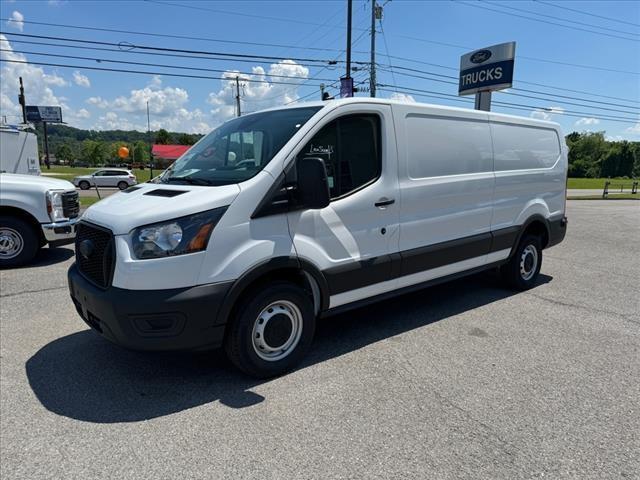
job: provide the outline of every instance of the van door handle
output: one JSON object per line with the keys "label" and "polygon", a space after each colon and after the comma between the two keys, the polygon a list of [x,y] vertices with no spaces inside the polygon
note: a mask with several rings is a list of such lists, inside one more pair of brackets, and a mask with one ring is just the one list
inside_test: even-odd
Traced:
{"label": "van door handle", "polygon": [[395,199],[388,199],[384,197],[382,198],[381,198],[373,205],[376,207],[383,207],[394,204],[395,203]]}

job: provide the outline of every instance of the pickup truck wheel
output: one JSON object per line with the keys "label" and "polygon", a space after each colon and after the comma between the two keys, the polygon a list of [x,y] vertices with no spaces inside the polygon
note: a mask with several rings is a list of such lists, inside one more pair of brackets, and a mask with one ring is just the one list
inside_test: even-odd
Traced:
{"label": "pickup truck wheel", "polygon": [[117,185],[117,186],[120,190],[124,190],[128,188],[129,187],[128,183],[124,181],[120,181]]}
{"label": "pickup truck wheel", "polygon": [[509,262],[501,267],[501,273],[503,278],[508,285],[514,289],[523,291],[532,288],[536,283],[542,264],[542,255],[541,240],[538,236],[532,235],[525,235],[520,242]]}
{"label": "pickup truck wheel", "polygon": [[4,216],[0,216],[0,267],[10,267],[22,265],[32,260],[35,256],[39,248],[39,241],[35,231],[31,225],[19,218]]}
{"label": "pickup truck wheel", "polygon": [[315,315],[312,302],[307,293],[301,288],[294,284],[286,282],[278,282],[254,292],[239,301],[240,307],[229,324],[225,342],[225,348],[227,355],[234,365],[246,374],[260,378],[268,378],[283,374],[297,365],[304,356],[311,344],[315,329]]}
{"label": "pickup truck wheel", "polygon": [[80,189],[83,190],[88,190],[90,187],[90,183],[87,181],[80,181],[79,184]]}

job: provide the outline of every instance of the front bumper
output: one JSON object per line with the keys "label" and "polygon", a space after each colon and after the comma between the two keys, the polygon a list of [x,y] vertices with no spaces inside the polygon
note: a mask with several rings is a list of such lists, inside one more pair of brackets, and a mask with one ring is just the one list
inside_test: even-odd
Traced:
{"label": "front bumper", "polygon": [[48,244],[53,247],[70,243],[72,243],[75,237],[76,231],[76,225],[79,221],[80,217],[69,219],[69,220],[44,224],[40,224],[45,238]]}
{"label": "front bumper", "polygon": [[68,280],[71,297],[79,314],[90,327],[112,342],[129,349],[153,351],[182,350],[205,350],[221,347],[224,336],[224,325],[214,325],[221,305],[233,282],[225,282],[178,289],[160,290],[128,290],[112,287],[101,289],[84,278],[74,262],[68,272]]}

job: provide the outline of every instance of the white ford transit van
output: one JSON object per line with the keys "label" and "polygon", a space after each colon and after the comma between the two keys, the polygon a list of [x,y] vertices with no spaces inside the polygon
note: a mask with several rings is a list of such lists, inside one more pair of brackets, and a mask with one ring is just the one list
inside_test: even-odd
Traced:
{"label": "white ford transit van", "polygon": [[98,203],[86,210],[77,229],[76,260],[68,274],[71,297],[84,321],[107,339],[128,348],[144,350],[206,349],[223,346],[234,364],[251,375],[266,377],[282,373],[293,367],[309,348],[313,336],[316,318],[480,270],[499,267],[506,280],[516,289],[532,288],[540,271],[543,250],[562,241],[566,232],[565,202],[567,171],[567,148],[558,124],[486,112],[364,98],[354,98],[268,110],[230,120],[199,141],[153,183],[133,186]]}

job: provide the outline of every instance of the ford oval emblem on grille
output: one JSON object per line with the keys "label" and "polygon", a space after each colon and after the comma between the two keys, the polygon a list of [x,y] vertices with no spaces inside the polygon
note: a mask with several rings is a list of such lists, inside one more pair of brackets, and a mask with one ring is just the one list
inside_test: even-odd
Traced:
{"label": "ford oval emblem on grille", "polygon": [[479,50],[471,55],[470,60],[471,62],[475,64],[479,64],[484,62],[489,59],[492,55],[491,51],[489,50]]}
{"label": "ford oval emblem on grille", "polygon": [[78,248],[81,255],[84,259],[88,259],[91,257],[94,252],[95,247],[92,241],[88,239],[86,239],[81,242],[80,243]]}

